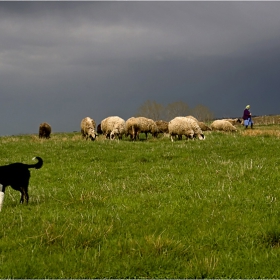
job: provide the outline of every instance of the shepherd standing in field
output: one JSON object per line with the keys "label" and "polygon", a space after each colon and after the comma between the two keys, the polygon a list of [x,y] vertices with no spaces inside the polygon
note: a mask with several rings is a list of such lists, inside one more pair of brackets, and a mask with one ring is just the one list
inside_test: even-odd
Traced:
{"label": "shepherd standing in field", "polygon": [[245,129],[248,128],[249,124],[250,125],[252,129],[253,127],[253,123],[251,114],[250,109],[250,105],[247,105],[244,110],[243,115],[243,117]]}

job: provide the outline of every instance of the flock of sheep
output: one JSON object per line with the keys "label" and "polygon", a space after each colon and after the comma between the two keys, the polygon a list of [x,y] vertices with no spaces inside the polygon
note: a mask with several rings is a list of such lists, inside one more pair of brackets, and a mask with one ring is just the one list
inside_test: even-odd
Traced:
{"label": "flock of sheep", "polygon": [[[103,135],[108,139],[122,139],[123,135],[127,137],[130,136],[131,140],[135,140],[139,139],[139,133],[145,133],[147,140],[148,133],[151,133],[154,138],[160,133],[169,134],[172,142],[173,142],[176,136],[181,140],[183,135],[188,139],[197,138],[201,140],[205,139],[203,131],[211,130],[232,132],[237,131],[236,124],[241,123],[241,119],[226,119],[213,121],[209,128],[205,123],[198,121],[194,116],[176,117],[169,122],[163,121],[161,120],[157,121],[144,117],[132,117],[125,121],[125,120],[117,116],[111,116],[102,120],[100,124],[96,127],[96,123],[92,118],[88,117],[84,118],[81,122],[81,134],[84,139],[95,140],[98,135]],[[50,138],[51,130],[51,126],[46,122],[40,124],[39,131],[39,138]]]}

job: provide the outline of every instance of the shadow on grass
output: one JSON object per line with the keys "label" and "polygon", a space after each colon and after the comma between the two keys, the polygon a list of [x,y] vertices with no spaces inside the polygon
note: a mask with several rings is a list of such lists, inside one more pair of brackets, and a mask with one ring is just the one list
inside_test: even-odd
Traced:
{"label": "shadow on grass", "polygon": [[261,242],[267,247],[272,248],[279,248],[280,246],[280,230],[278,229],[274,229],[276,230],[271,230],[263,234],[261,238]]}

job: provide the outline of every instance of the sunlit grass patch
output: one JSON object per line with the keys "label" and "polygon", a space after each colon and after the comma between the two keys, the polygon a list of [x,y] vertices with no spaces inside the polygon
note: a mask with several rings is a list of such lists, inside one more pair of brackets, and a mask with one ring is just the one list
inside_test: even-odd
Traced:
{"label": "sunlit grass patch", "polygon": [[149,252],[153,252],[156,255],[163,255],[169,256],[167,255],[187,256],[189,252],[189,249],[182,241],[171,238],[165,237],[164,232],[160,233],[162,234],[157,235],[153,234],[154,235],[149,235],[144,237],[145,241],[150,248]]}
{"label": "sunlit grass patch", "polygon": [[266,130],[260,129],[247,129],[243,131],[240,133],[244,136],[271,136],[279,138],[280,136],[280,131],[275,129],[264,129]]}

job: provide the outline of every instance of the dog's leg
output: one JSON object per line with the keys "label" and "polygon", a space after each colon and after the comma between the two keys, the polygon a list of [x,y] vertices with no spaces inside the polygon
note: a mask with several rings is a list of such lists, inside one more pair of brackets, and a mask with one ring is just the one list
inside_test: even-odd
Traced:
{"label": "dog's leg", "polygon": [[26,175],[25,179],[22,175],[21,180],[21,181],[11,187],[21,192],[21,194],[20,203],[23,204],[25,200],[27,204],[29,199],[28,190],[29,181],[30,175],[28,171],[28,176]]}
{"label": "dog's leg", "polygon": [[20,203],[23,204],[24,200],[24,194],[22,190],[20,190],[21,194]]}
{"label": "dog's leg", "polygon": [[26,189],[25,196],[26,204],[28,204],[29,198],[28,191]]}
{"label": "dog's leg", "polygon": [[20,203],[23,204],[24,202],[25,200],[28,205],[29,196],[27,190],[25,188],[21,188],[20,190],[21,194]]}
{"label": "dog's leg", "polygon": [[0,186],[0,212],[1,210],[3,205],[4,199],[3,185],[1,183]]}

